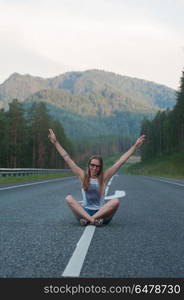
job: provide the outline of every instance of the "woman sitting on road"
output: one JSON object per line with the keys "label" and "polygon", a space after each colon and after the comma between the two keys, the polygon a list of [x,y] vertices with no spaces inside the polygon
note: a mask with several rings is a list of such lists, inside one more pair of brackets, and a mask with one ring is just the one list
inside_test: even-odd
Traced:
{"label": "woman sitting on road", "polygon": [[143,143],[145,139],[145,135],[143,135],[137,139],[136,143],[125,153],[120,157],[118,161],[109,168],[103,172],[103,160],[101,156],[94,156],[90,158],[87,168],[87,173],[83,170],[71,159],[69,155],[60,144],[57,140],[55,135],[51,128],[49,131],[48,137],[59,153],[67,163],[69,167],[75,175],[79,178],[82,188],[83,202],[82,206],[73,196],[69,195],[65,198],[68,204],[74,214],[80,222],[81,225],[87,225],[89,224],[99,226],[103,224],[108,224],[117,210],[119,205],[119,199],[117,198],[112,199],[105,203],[105,189],[107,184],[110,179],[118,170],[128,159]]}

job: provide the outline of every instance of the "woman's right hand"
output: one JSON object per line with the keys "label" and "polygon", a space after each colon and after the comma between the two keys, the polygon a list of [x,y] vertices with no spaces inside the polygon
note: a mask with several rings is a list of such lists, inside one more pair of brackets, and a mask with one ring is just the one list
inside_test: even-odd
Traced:
{"label": "woman's right hand", "polygon": [[47,130],[49,131],[48,138],[50,139],[51,143],[55,144],[57,141],[56,137],[52,129]]}

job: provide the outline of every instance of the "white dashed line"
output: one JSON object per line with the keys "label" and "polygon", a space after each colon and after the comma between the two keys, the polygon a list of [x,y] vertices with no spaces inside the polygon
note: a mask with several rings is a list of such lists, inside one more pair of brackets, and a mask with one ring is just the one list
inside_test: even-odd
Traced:
{"label": "white dashed line", "polygon": [[64,277],[79,277],[82,266],[88,250],[90,244],[95,230],[95,226],[91,225],[90,225],[86,227],[80,239],[72,256],[69,261],[67,266],[64,271],[62,275]]}

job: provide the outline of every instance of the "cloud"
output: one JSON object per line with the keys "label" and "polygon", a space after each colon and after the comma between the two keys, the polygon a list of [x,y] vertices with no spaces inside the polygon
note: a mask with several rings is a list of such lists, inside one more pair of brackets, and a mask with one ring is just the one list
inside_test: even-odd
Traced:
{"label": "cloud", "polygon": [[[161,0],[148,1],[144,0],[77,0],[25,0],[9,0],[0,2],[0,36],[1,40],[0,55],[1,74],[5,77],[9,73],[18,72],[31,73],[44,76],[52,76],[68,70],[84,70],[88,68],[99,68],[129,76],[137,77],[161,83],[176,88],[178,84],[183,62],[183,33],[184,23],[182,14],[184,6],[183,1]],[[12,64],[5,64],[6,60]]]}
{"label": "cloud", "polygon": [[1,69],[4,70],[4,79],[6,79],[10,74],[15,72],[24,73],[29,73],[34,76],[49,77],[54,76],[64,72],[71,67],[66,65],[60,61],[58,61],[43,55],[36,51],[30,47],[26,47],[21,39],[21,35],[20,35],[15,32],[12,35],[12,31],[10,36],[9,34],[4,40],[1,32],[1,37],[4,41],[0,49],[0,53]]}

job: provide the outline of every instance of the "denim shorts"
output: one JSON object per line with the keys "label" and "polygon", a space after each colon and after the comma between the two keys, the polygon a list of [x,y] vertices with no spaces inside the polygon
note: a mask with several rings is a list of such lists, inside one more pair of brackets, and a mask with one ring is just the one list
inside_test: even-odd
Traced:
{"label": "denim shorts", "polygon": [[[92,216],[99,210],[89,209],[85,207],[84,206],[85,211],[91,216]],[[108,224],[112,219],[113,218],[103,218],[103,224]],[[76,218],[79,220],[80,222],[80,218]]]}

